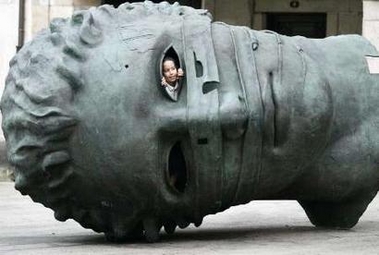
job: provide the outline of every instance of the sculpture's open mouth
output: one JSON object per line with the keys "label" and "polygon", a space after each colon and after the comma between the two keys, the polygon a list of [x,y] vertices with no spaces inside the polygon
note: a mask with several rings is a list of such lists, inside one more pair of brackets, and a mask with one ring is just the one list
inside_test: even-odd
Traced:
{"label": "sculpture's open mouth", "polygon": [[188,176],[186,162],[183,151],[182,152],[181,142],[176,142],[172,147],[169,153],[168,162],[167,180],[170,186],[174,188],[177,191],[183,193],[187,185]]}

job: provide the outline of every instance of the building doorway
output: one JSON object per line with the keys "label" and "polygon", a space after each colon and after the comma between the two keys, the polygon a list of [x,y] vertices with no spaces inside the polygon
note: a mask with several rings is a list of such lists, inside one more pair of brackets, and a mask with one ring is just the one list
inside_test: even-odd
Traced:
{"label": "building doorway", "polygon": [[[201,0],[165,0],[171,4],[175,3],[173,2],[178,2],[182,5],[190,6],[196,8],[201,8]],[[121,4],[127,2],[133,3],[134,2],[142,2],[145,0],[106,0],[102,0],[101,4],[109,4],[114,6],[117,7]],[[156,3],[163,2],[163,0],[152,0],[152,2]]]}
{"label": "building doorway", "polygon": [[291,36],[299,35],[304,36],[310,38],[322,38],[326,37],[326,13],[267,13],[267,29],[274,31],[280,34]]}

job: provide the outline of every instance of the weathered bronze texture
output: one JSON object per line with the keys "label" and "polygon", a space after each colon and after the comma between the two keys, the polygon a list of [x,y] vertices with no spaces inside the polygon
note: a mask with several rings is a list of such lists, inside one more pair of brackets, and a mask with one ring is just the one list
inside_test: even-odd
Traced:
{"label": "weathered bronze texture", "polygon": [[[9,160],[15,167],[15,189],[55,211],[55,218],[63,222],[71,217],[83,226],[105,234],[109,240],[120,241],[143,236],[149,241],[157,241],[162,225],[168,233],[173,233],[176,227],[185,228],[192,222],[198,227],[206,215],[223,211],[231,206],[264,199],[297,199],[315,226],[349,229],[354,226],[379,189],[379,76],[370,72],[365,56],[375,60],[379,53],[368,41],[357,35],[337,36],[319,40],[284,36],[268,31],[259,31],[212,21],[208,11],[167,3],[154,4],[147,1],[143,3],[125,4],[116,9],[108,5],[77,12],[70,19],[56,19],[32,41],[24,46],[11,62],[5,90],[2,98],[3,128],[7,143]],[[162,59],[168,55],[175,58],[185,73],[177,101],[169,100],[160,83]]]}

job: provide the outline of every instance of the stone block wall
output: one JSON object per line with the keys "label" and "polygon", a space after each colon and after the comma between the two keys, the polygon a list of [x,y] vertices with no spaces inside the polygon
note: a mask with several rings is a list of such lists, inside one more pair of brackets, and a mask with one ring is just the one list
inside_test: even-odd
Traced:
{"label": "stone block wall", "polygon": [[372,42],[376,47],[378,50],[379,48],[379,1],[374,1],[370,0],[372,1],[363,1],[363,12],[362,35]]}
{"label": "stone block wall", "polygon": [[[203,7],[209,10],[213,15],[215,20],[237,25],[243,25],[251,27],[258,30],[266,29],[266,15],[269,13],[325,13],[327,16],[327,24],[326,35],[349,34],[362,34],[362,0],[299,0],[295,1],[291,0],[236,0],[232,1],[226,0],[203,0]],[[297,2],[297,7],[293,7],[292,2]]]}
{"label": "stone block wall", "polygon": [[227,0],[203,0],[202,8],[209,10],[212,14],[215,21],[221,21],[230,24],[234,25],[251,26],[252,22],[254,1],[250,0],[235,0],[231,1]]}
{"label": "stone block wall", "polygon": [[[0,56],[0,97],[4,88],[5,79],[9,69],[9,61],[13,56],[16,52],[16,47],[18,43],[18,0],[0,0]],[[4,140],[3,134],[0,129],[0,142]],[[0,123],[1,121],[1,114],[0,116]]]}

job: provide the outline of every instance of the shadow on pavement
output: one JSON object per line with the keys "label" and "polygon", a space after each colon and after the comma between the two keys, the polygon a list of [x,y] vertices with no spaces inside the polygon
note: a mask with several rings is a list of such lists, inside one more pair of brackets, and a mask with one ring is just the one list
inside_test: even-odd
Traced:
{"label": "shadow on pavement", "polygon": [[[183,243],[195,241],[205,242],[212,241],[231,241],[238,239],[239,242],[244,239],[250,241],[254,241],[255,238],[264,239],[270,239],[270,237],[280,238],[282,236],[288,237],[291,235],[305,235],[308,233],[314,233],[312,234],[323,232],[327,233],[331,231],[335,232],[336,230],[321,229],[310,226],[298,226],[292,227],[284,226],[282,227],[268,227],[256,228],[252,227],[244,228],[239,227],[224,229],[195,229],[183,230],[173,234],[169,235],[161,231],[161,237],[160,241],[154,244],[149,244],[143,239],[129,241],[121,243],[113,243],[106,241],[104,235],[94,233],[74,235],[65,235],[55,234],[31,236],[19,236],[21,235],[0,238],[3,243],[16,244],[20,242],[24,245],[33,244],[46,244],[53,243],[58,246],[85,245],[130,245],[137,244],[160,245],[165,245],[168,243]],[[336,232],[346,233],[346,230],[340,230]]]}

